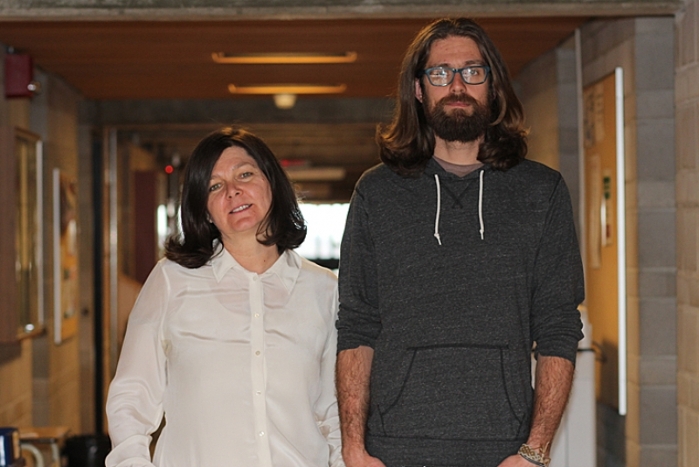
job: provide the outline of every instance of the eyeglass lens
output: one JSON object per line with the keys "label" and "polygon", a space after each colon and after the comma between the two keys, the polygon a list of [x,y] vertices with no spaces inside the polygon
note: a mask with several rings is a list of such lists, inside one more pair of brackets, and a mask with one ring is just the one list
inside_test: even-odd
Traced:
{"label": "eyeglass lens", "polygon": [[477,65],[473,66],[470,66],[459,69],[455,69],[447,67],[433,67],[425,70],[425,75],[426,74],[430,83],[435,86],[445,86],[450,84],[453,80],[456,73],[460,73],[464,82],[468,84],[482,84],[487,78],[489,68],[484,65]]}

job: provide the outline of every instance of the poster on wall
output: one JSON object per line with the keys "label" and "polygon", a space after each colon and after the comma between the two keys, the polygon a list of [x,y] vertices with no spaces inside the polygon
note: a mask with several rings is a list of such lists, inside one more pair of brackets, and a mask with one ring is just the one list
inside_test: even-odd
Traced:
{"label": "poster on wall", "polygon": [[76,183],[58,169],[53,169],[53,239],[54,261],[54,343],[59,344],[77,333],[78,300],[78,264],[77,241],[77,196]]}
{"label": "poster on wall", "polygon": [[585,197],[585,264],[586,305],[593,333],[593,342],[602,354],[596,365],[595,375],[597,400],[618,410],[623,416],[626,412],[626,305],[625,198],[624,194],[625,184],[623,94],[623,72],[619,67],[615,72],[588,86],[583,89],[583,126]]}

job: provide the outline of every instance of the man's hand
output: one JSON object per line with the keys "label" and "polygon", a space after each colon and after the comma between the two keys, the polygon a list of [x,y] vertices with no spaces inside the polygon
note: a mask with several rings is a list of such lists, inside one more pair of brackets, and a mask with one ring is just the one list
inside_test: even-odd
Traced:
{"label": "man's hand", "polygon": [[364,450],[347,450],[343,449],[343,457],[346,467],[385,467],[385,464],[377,458],[371,456]]}
{"label": "man's hand", "polygon": [[342,451],[343,459],[347,467],[386,467],[380,460],[369,455],[365,447],[365,436],[369,402],[369,383],[374,350],[369,347],[361,346],[357,348],[342,351],[337,355],[336,372],[337,394],[343,444]]}
{"label": "man's hand", "polygon": [[[531,429],[527,444],[536,448],[543,446],[550,447],[566,406],[573,380],[574,366],[570,361],[559,357],[552,357],[540,356],[537,365],[533,417]],[[517,454],[505,458],[498,467],[534,467],[536,465]]]}

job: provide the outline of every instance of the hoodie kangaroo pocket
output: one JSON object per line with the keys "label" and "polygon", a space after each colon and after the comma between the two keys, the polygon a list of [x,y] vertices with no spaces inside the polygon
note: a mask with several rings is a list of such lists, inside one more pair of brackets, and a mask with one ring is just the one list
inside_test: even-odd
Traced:
{"label": "hoodie kangaroo pocket", "polygon": [[376,407],[379,413],[384,435],[399,437],[423,437],[440,439],[511,440],[521,436],[526,412],[513,398],[511,382],[508,382],[505,353],[507,348],[498,346],[464,346],[411,347],[412,360],[407,369],[402,387],[394,399]]}

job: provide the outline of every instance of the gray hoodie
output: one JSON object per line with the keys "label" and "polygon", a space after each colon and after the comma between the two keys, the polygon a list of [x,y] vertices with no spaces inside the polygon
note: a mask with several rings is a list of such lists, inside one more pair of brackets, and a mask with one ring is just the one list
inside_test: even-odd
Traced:
{"label": "gray hoodie", "polygon": [[340,299],[338,351],[365,345],[374,348],[366,442],[368,451],[390,467],[402,465],[491,467],[515,452],[528,437],[533,399],[530,362],[534,343],[539,354],[575,360],[578,339],[582,338],[580,315],[576,307],[584,300],[583,273],[568,191],[559,173],[538,163],[526,160],[505,172],[484,166],[462,178],[445,171],[432,159],[420,177],[405,179],[381,164],[366,172],[357,184],[350,206],[342,247],[339,279]]}

